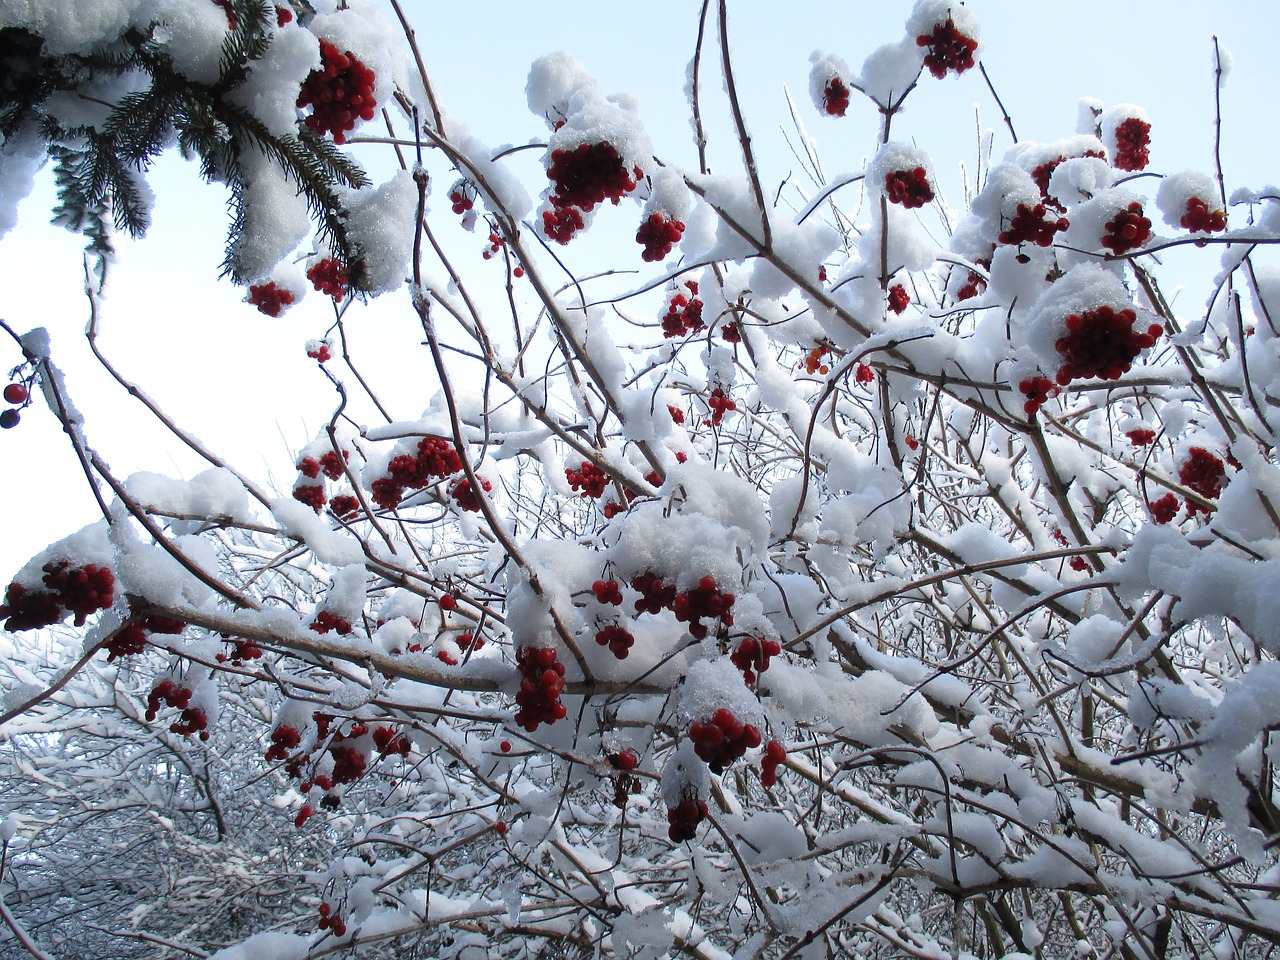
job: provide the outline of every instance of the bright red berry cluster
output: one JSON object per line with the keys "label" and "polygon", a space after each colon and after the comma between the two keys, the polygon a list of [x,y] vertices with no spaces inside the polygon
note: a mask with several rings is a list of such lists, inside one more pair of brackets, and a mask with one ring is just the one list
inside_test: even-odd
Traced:
{"label": "bright red berry cluster", "polygon": [[1150,507],[1153,518],[1157,524],[1167,524],[1173,520],[1179,509],[1179,499],[1172,493],[1167,493],[1151,503]]}
{"label": "bright red berry cluster", "polygon": [[1105,224],[1101,245],[1110,250],[1117,256],[1142,246],[1151,236],[1151,221],[1143,215],[1143,205],[1136,201],[1129,204],[1125,210],[1117,212],[1113,218]]}
{"label": "bright red berry cluster", "polygon": [[673,338],[699,332],[705,328],[702,318],[703,303],[698,297],[698,285],[696,281],[687,281],[683,284],[689,294],[677,291],[668,302],[666,312],[661,320],[664,338]]}
{"label": "bright red berry cluster", "polygon": [[269,762],[276,760],[286,760],[292,750],[298,747],[301,741],[301,732],[295,727],[285,724],[281,724],[270,733],[271,745],[265,753],[265,760]]}
{"label": "bright red berry cluster", "polygon": [[713,773],[720,774],[737,759],[743,756],[747,750],[760,746],[762,739],[759,730],[753,725],[744,723],[727,708],[722,707],[716,710],[709,720],[692,723],[689,733],[696,753],[708,766]]}
{"label": "bright red berry cluster", "polygon": [[523,646],[516,651],[517,666],[521,676],[521,684],[515,698],[518,709],[515,716],[516,723],[530,733],[535,732],[540,724],[550,725],[565,717],[567,711],[560,699],[564,684],[565,669],[553,648],[547,647]]}
{"label": "bright red berry cluster", "polygon": [[328,340],[313,340],[307,342],[307,356],[317,361],[322,364],[333,358],[332,345]]}
{"label": "bright red berry cluster", "polygon": [[[104,646],[108,653],[108,663],[122,656],[142,653],[151,634],[156,633],[171,635],[181,634],[187,625],[182,621],[158,614],[134,614]],[[130,601],[131,610],[135,610],[135,605]]]}
{"label": "bright red berry cluster", "polygon": [[296,104],[299,110],[311,106],[313,112],[303,120],[306,125],[320,135],[332,134],[334,142],[340,145],[345,143],[345,134],[354,128],[357,120],[372,120],[376,109],[376,103],[373,96],[376,79],[375,74],[350,51],[344,53],[331,43],[321,40],[320,45],[322,68],[310,73],[303,83]]}
{"label": "bright red berry cluster", "polygon": [[771,740],[767,743],[762,763],[762,783],[766,788],[773,787],[777,781],[777,769],[785,762],[786,752],[784,747],[778,740]]}
{"label": "bright red berry cluster", "polygon": [[261,313],[273,317],[280,317],[285,307],[295,303],[295,295],[290,291],[280,287],[272,280],[264,284],[256,284],[249,287],[247,302],[256,307]]}
{"label": "bright red berry cluster", "polygon": [[705,639],[709,628],[701,622],[705,619],[718,619],[726,626],[733,626],[731,609],[735,601],[735,594],[720,591],[713,576],[704,576],[693,589],[675,595],[670,607],[678,621],[688,623],[689,633],[696,639]]}
{"label": "bright red berry cluster", "polygon": [[663,609],[669,609],[673,606],[676,594],[675,586],[667,583],[659,576],[651,570],[631,578],[631,587],[641,595],[634,603],[634,608],[637,613],[645,613],[656,614]]}
{"label": "bright red berry cluster", "polygon": [[580,211],[573,207],[561,207],[543,212],[543,228],[548,238],[562,244],[567,244],[577,231],[584,229],[585,223]]}
{"label": "bright red berry cluster", "polygon": [[1125,435],[1133,446],[1143,446],[1148,445],[1154,442],[1156,435],[1154,430],[1143,428],[1138,428],[1127,431]]}
{"label": "bright red berry cluster", "polygon": [[631,633],[619,624],[606,624],[595,633],[595,642],[601,646],[607,646],[612,654],[619,660],[626,660],[635,639]]}
{"label": "bright red berry cluster", "polygon": [[343,300],[349,286],[349,276],[344,263],[334,258],[324,258],[311,265],[306,271],[306,276],[317,291],[337,301]]}
{"label": "bright red berry cluster", "polygon": [[[334,912],[330,904],[322,901],[318,908],[319,918],[317,922],[318,928],[322,930],[328,929],[335,937],[343,937],[346,932],[346,925],[339,914]],[[308,806],[301,808],[310,815],[312,809]],[[306,818],[300,813],[299,817],[304,823]]]}
{"label": "bright red berry cluster", "polygon": [[936,23],[931,34],[919,35],[916,39],[917,46],[929,48],[924,60],[925,66],[935,78],[942,79],[949,70],[954,70],[957,74],[962,73],[976,65],[973,56],[979,43],[957,29],[952,19],[948,18],[945,22]]}
{"label": "bright red berry cluster", "polygon": [[583,461],[579,470],[565,468],[566,477],[572,489],[580,492],[583,497],[597,499],[603,495],[609,484],[609,477],[600,467],[588,461]]}
{"label": "bright red berry cluster", "polygon": [[891,171],[885,175],[885,193],[889,202],[901,204],[909,209],[922,207],[934,199],[934,192],[927,178],[927,173],[924,167],[916,167],[909,170]]}
{"label": "bright red berry cluster", "polygon": [[426,436],[419,441],[416,456],[400,455],[392,458],[388,465],[388,475],[373,482],[370,488],[375,502],[385,509],[393,509],[403,499],[406,488],[421,489],[428,485],[433,478],[442,478],[462,470],[462,465],[454,445],[441,436]]}
{"label": "bright red berry cluster", "polygon": [[1150,124],[1140,119],[1131,117],[1118,124],[1115,131],[1116,149],[1112,164],[1115,168],[1128,171],[1138,171],[1144,169],[1149,162]]}
{"label": "bright red berry cluster", "polygon": [[[1223,461],[1205,448],[1192,446],[1187,452],[1187,456],[1179,468],[1179,481],[1205,499],[1216,499],[1220,494],[1225,478],[1225,469]],[[1208,512],[1210,509],[1188,500],[1188,510],[1193,515],[1198,511]]]}
{"label": "bright red berry cluster", "polygon": [[49,589],[31,591],[15,581],[7,587],[4,605],[0,605],[0,617],[6,618],[5,629],[12,631],[33,629],[51,625],[60,621],[69,613],[73,614],[75,625],[82,626],[89,615],[114,604],[115,590],[114,576],[109,568],[92,564],[73,568],[67,560],[45,563],[43,570],[43,584]]}
{"label": "bright red berry cluster", "polygon": [[829,366],[823,362],[823,358],[830,353],[830,346],[819,344],[809,351],[799,362],[798,366],[803,367],[808,374],[818,373],[824,375],[829,372]]}
{"label": "bright red berry cluster", "polygon": [[325,506],[326,500],[325,491],[323,485],[298,483],[294,488],[292,494],[294,499],[310,507],[318,514]]}
{"label": "bright red berry cluster", "polygon": [[860,363],[856,366],[855,375],[855,379],[858,384],[868,384],[874,382],[875,378],[875,374],[871,367],[866,364]]}
{"label": "bright red berry cluster", "polygon": [[352,624],[345,618],[325,610],[320,610],[316,615],[313,621],[310,625],[310,629],[322,635],[332,631],[340,635],[346,635],[352,632]]}
{"label": "bright red berry cluster", "polygon": [[895,284],[890,288],[887,301],[888,309],[895,314],[902,314],[910,303],[910,297],[903,284]]}
{"label": "bright red berry cluster", "polygon": [[[449,491],[455,502],[460,509],[470,512],[480,512],[481,504],[472,486],[470,480],[464,477],[457,480],[450,486]],[[482,477],[478,480],[484,492],[490,492],[493,488],[488,480]]]}
{"label": "bright red berry cluster", "polygon": [[1095,377],[1114,381],[1124,374],[1141,351],[1152,346],[1163,331],[1159,324],[1151,324],[1144,333],[1135,331],[1133,325],[1137,318],[1134,309],[1115,310],[1109,306],[1104,305],[1095,309],[1067,316],[1065,320],[1067,334],[1056,341],[1055,348],[1065,361],[1055,376],[1059,385],[1065,385],[1078,378]]}
{"label": "bright red berry cluster", "polygon": [[598,580],[593,583],[592,591],[598,603],[609,605],[621,605],[623,601],[618,582],[612,580]]}
{"label": "bright red berry cluster", "polygon": [[490,232],[488,236],[488,245],[482,253],[482,258],[486,260],[490,259],[502,249],[506,244],[505,240],[495,229]]}
{"label": "bright red berry cluster", "polygon": [[636,242],[644,246],[641,259],[647,262],[657,262],[669,255],[674,244],[679,242],[685,229],[685,223],[655,212],[643,221],[636,234]]}
{"label": "bright red berry cluster", "polygon": [[239,666],[248,661],[260,658],[264,655],[263,650],[252,640],[244,638],[229,638],[227,642],[231,643],[233,649],[228,653],[220,653],[215,656],[219,663],[229,662],[235,666]]}
{"label": "bright red berry cluster", "polygon": [[360,509],[360,501],[352,494],[339,494],[330,499],[328,503],[328,508],[333,515],[341,519],[349,519],[358,513]]}
{"label": "bright red berry cluster", "polygon": [[706,802],[687,795],[678,805],[668,808],[668,835],[673,844],[691,840],[695,837],[698,825],[708,816],[708,808]]}
{"label": "bright red berry cluster", "polygon": [[1047,247],[1052,244],[1055,233],[1067,229],[1069,223],[1066,218],[1052,217],[1046,204],[1040,203],[1035,205],[1019,204],[1007,228],[998,234],[998,240],[1001,244],[1014,245],[1030,242],[1042,247]]}
{"label": "bright red berry cluster", "polygon": [[1021,380],[1018,389],[1025,396],[1024,411],[1028,416],[1034,416],[1042,405],[1049,399],[1059,393],[1059,387],[1048,378],[1043,376],[1038,376]]}
{"label": "bright red berry cluster", "polygon": [[1190,197],[1186,203],[1186,211],[1180,220],[1180,226],[1190,231],[1210,233],[1224,231],[1226,227],[1226,214],[1223,210],[1210,208],[1207,202],[1198,197]]}
{"label": "bright red berry cluster", "polygon": [[839,77],[835,77],[828,81],[823,90],[823,108],[828,116],[844,117],[850,104],[850,89]]}
{"label": "bright red berry cluster", "polygon": [[970,271],[968,278],[965,283],[956,293],[956,301],[964,301],[976,297],[986,288],[986,281],[975,272]]}
{"label": "bright red berry cluster", "polygon": [[145,717],[148,722],[155,720],[161,707],[166,704],[182,711],[178,718],[171,723],[169,731],[186,737],[197,732],[202,740],[209,741],[208,719],[204,709],[190,706],[193,692],[189,687],[180,686],[171,679],[166,678],[154,687],[149,695]]}
{"label": "bright red berry cluster", "polygon": [[742,327],[740,322],[735,321],[731,321],[723,324],[720,328],[720,333],[723,340],[727,343],[737,344],[742,342]]}
{"label": "bright red berry cluster", "polygon": [[767,670],[772,658],[781,655],[781,646],[777,641],[765,638],[745,637],[731,655],[731,661],[743,674],[744,681],[749,687],[754,685],[759,675]]}
{"label": "bright red berry cluster", "polygon": [[733,400],[728,398],[722,389],[717,387],[710,394],[707,401],[711,412],[710,424],[717,426],[721,424],[725,413],[737,411],[737,405]]}
{"label": "bright red berry cluster", "polygon": [[459,179],[451,186],[448,196],[454,214],[462,215],[474,208],[474,202],[477,195],[475,188],[465,179]]}
{"label": "bright red berry cluster", "polygon": [[638,166],[628,170],[616,147],[606,141],[594,143],[583,143],[572,149],[560,149],[552,151],[547,175],[554,185],[552,203],[556,208],[574,207],[587,212],[606,199],[616,204],[626,195],[634,191],[643,174]]}

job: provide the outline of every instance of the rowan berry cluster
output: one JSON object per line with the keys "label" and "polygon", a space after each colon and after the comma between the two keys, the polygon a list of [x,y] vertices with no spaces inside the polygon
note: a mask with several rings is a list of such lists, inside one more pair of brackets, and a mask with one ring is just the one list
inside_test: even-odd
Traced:
{"label": "rowan berry cluster", "polygon": [[696,639],[704,639],[708,632],[707,626],[701,622],[705,619],[718,619],[726,626],[733,626],[731,609],[735,601],[735,594],[720,591],[713,576],[704,576],[693,589],[675,595],[670,607],[678,621],[688,623],[689,633]]}
{"label": "rowan berry cluster", "polygon": [[606,624],[595,633],[595,642],[601,646],[607,646],[612,654],[619,660],[625,660],[635,641],[634,636],[627,630],[619,624]]}
{"label": "rowan berry cluster", "polygon": [[1225,231],[1226,227],[1226,214],[1224,210],[1211,208],[1206,201],[1198,197],[1190,197],[1186,203],[1186,211],[1180,219],[1180,226],[1190,231],[1208,233]]}
{"label": "rowan berry cluster", "polygon": [[[471,512],[480,512],[481,504],[469,479],[461,477],[450,486],[449,491],[455,502],[460,509]],[[481,487],[486,494],[493,489],[488,479],[480,477],[479,482]]]}
{"label": "rowan berry cluster", "polygon": [[710,394],[707,402],[712,414],[709,423],[716,426],[721,424],[725,413],[737,411],[737,405],[733,400],[728,398],[722,389],[717,387]]}
{"label": "rowan berry cluster", "polygon": [[1167,493],[1156,500],[1151,502],[1150,507],[1154,521],[1158,524],[1167,524],[1173,520],[1179,509],[1179,499],[1172,493]]}
{"label": "rowan berry cluster", "polygon": [[639,167],[628,169],[616,146],[606,141],[594,143],[583,143],[572,149],[552,150],[547,176],[555,184],[551,202],[558,208],[573,207],[586,211],[607,199],[616,205],[622,197],[634,191],[643,174]]}
{"label": "rowan berry cluster", "polygon": [[1055,376],[1059,385],[1065,385],[1078,378],[1095,377],[1110,380],[1117,379],[1130,369],[1131,364],[1141,351],[1152,346],[1163,331],[1159,324],[1151,324],[1144,333],[1135,331],[1136,311],[1128,308],[1118,311],[1106,304],[1095,309],[1067,316],[1064,321],[1068,333],[1056,341],[1055,348],[1065,361]]}
{"label": "rowan berry cluster", "polygon": [[[122,656],[142,653],[151,634],[156,633],[171,635],[181,634],[187,625],[185,622],[159,614],[139,614],[135,612],[122,626],[118,632],[103,645],[108,652],[108,663]],[[131,611],[136,610],[136,605],[130,600]]]}
{"label": "rowan berry cluster", "polygon": [[543,228],[548,238],[562,244],[567,244],[577,231],[584,229],[585,223],[580,211],[573,207],[560,207],[542,212]]}
{"label": "rowan berry cluster", "polygon": [[1135,201],[1129,204],[1126,209],[1117,212],[1113,218],[1105,224],[1101,245],[1117,256],[1142,246],[1151,237],[1151,221],[1143,215],[1143,208],[1141,203]]}
{"label": "rowan berry cluster", "polygon": [[838,77],[834,77],[828,81],[823,90],[823,109],[829,116],[844,117],[850,104],[850,88]]}
{"label": "rowan berry cluster", "polygon": [[720,333],[723,340],[727,343],[736,344],[742,342],[742,327],[740,322],[736,321],[731,321],[723,324],[720,329]]}
{"label": "rowan berry cluster", "polygon": [[322,484],[307,484],[299,482],[293,488],[292,495],[294,499],[310,507],[317,513],[323,509],[326,501],[325,490]]}
{"label": "rowan berry cluster", "polygon": [[316,262],[306,269],[306,275],[316,290],[336,301],[344,300],[349,284],[349,277],[345,264],[334,258],[324,258]]}
{"label": "rowan berry cluster", "polygon": [[1115,130],[1116,150],[1112,162],[1115,168],[1128,171],[1138,171],[1144,169],[1149,162],[1150,124],[1136,117],[1131,117],[1118,124]]}
{"label": "rowan berry cluster", "polygon": [[47,589],[31,591],[18,582],[11,582],[6,590],[5,601],[0,607],[0,617],[6,618],[5,629],[13,631],[39,628],[59,622],[69,613],[74,614],[74,624],[81,627],[90,614],[112,605],[115,597],[115,578],[110,568],[89,563],[82,567],[71,567],[68,560],[46,562],[43,568],[43,583]]}
{"label": "rowan berry cluster", "polygon": [[580,492],[583,497],[597,499],[602,496],[609,484],[609,477],[600,467],[588,461],[583,461],[580,469],[576,470],[567,467],[565,471],[567,480],[573,490]]}
{"label": "rowan berry cluster", "polygon": [[246,301],[257,308],[261,313],[276,318],[280,317],[284,309],[295,302],[295,295],[290,291],[280,287],[273,280],[263,284],[250,285]]}
{"label": "rowan berry cluster", "polygon": [[385,509],[392,509],[400,503],[407,489],[420,489],[426,487],[433,478],[442,478],[461,471],[462,465],[454,445],[443,437],[427,436],[419,440],[416,456],[404,454],[392,458],[388,465],[388,475],[371,483],[371,492],[376,503]]}
{"label": "rowan berry cluster", "polygon": [[709,720],[694,722],[690,728],[689,735],[698,757],[707,763],[712,773],[719,774],[748,750],[760,746],[762,739],[759,730],[753,725],[744,723],[727,707],[718,708]]}
{"label": "rowan berry cluster", "polygon": [[738,645],[731,656],[731,661],[743,674],[744,681],[748,687],[754,686],[759,676],[768,669],[772,658],[781,655],[781,646],[777,641],[765,638],[745,637]]}
{"label": "rowan berry cluster", "polygon": [[307,356],[322,364],[333,358],[332,343],[330,340],[317,340],[309,340],[306,345]]}
{"label": "rowan berry cluster", "polygon": [[339,494],[330,499],[328,503],[328,508],[335,517],[342,519],[349,519],[358,513],[360,509],[360,501],[352,494]]}
{"label": "rowan berry cluster", "polygon": [[705,328],[702,318],[703,303],[698,297],[698,285],[696,281],[685,281],[684,286],[689,293],[675,292],[668,304],[664,315],[661,320],[664,338],[673,338],[699,332]]}
{"label": "rowan berry cluster", "polygon": [[830,353],[830,349],[827,345],[819,344],[809,351],[799,362],[798,366],[803,367],[808,374],[818,373],[824,375],[829,372],[829,366],[823,362],[823,358]]}
{"label": "rowan berry cluster", "polygon": [[1001,244],[1014,245],[1030,242],[1042,247],[1049,247],[1053,242],[1055,233],[1067,229],[1069,222],[1066,218],[1052,216],[1047,205],[1043,203],[1033,205],[1019,204],[1007,228],[999,233],[998,240]]}
{"label": "rowan berry cluster", "polygon": [[621,605],[623,601],[618,582],[611,579],[609,580],[596,580],[592,586],[592,591],[598,603],[609,605]]}
{"label": "rowan berry cluster", "polygon": [[910,297],[903,284],[896,284],[889,288],[887,304],[889,310],[898,315],[902,314],[910,303]]}
{"label": "rowan berry cluster", "polygon": [[687,796],[675,806],[668,808],[668,837],[675,844],[695,838],[697,828],[709,813],[706,802],[691,796]]}
{"label": "rowan berry cluster", "polygon": [[265,760],[269,762],[276,760],[286,760],[292,750],[298,747],[301,741],[301,732],[296,728],[287,724],[280,724],[270,734],[271,745],[264,755]]}
{"label": "rowan berry cluster", "polygon": [[[344,937],[347,927],[340,914],[336,913],[328,902],[322,902],[318,908],[319,918],[317,922],[318,929],[327,930],[336,937]],[[307,806],[303,808],[310,816],[311,808]],[[299,817],[304,823],[306,818],[300,813]],[[295,821],[299,827],[302,824]]]}
{"label": "rowan berry cluster", "polygon": [[448,198],[451,204],[453,214],[462,215],[473,209],[477,193],[474,186],[464,178],[460,178],[451,187],[448,194]]}
{"label": "rowan berry cluster", "polygon": [[350,51],[342,52],[331,42],[320,40],[322,67],[312,71],[303,82],[296,103],[299,109],[312,108],[312,112],[303,122],[318,134],[332,134],[335,144],[344,144],[347,132],[353,129],[358,120],[372,120],[376,109],[376,103],[373,96],[376,79],[375,74]]}
{"label": "rowan berry cluster", "polygon": [[773,787],[777,781],[777,769],[785,762],[786,752],[784,747],[778,740],[770,740],[767,745],[762,760],[762,773],[761,777],[762,783],[766,788]]}
{"label": "rowan berry cluster", "polygon": [[871,367],[864,363],[860,363],[856,366],[855,375],[855,379],[858,384],[868,384],[874,382],[875,378],[875,374]]}
{"label": "rowan berry cluster", "polygon": [[1136,428],[1125,432],[1125,435],[1133,446],[1143,446],[1148,445],[1154,442],[1156,435],[1154,430],[1143,428]]}
{"label": "rowan berry cluster", "polygon": [[967,280],[956,293],[955,298],[958,301],[963,301],[976,297],[986,288],[986,281],[977,273],[970,271]]}
{"label": "rowan berry cluster", "polygon": [[515,698],[518,709],[515,716],[515,723],[530,733],[535,732],[540,724],[550,725],[566,716],[566,710],[560,699],[564,684],[565,667],[560,661],[555,650],[549,647],[522,646],[516,651],[517,667],[522,679]]}
{"label": "rowan berry cluster", "polygon": [[1028,416],[1034,416],[1042,405],[1049,399],[1059,394],[1059,387],[1047,377],[1041,375],[1021,380],[1018,389],[1025,396],[1024,411]]}
{"label": "rowan berry cluster", "polygon": [[[1179,468],[1179,481],[1184,485],[1206,499],[1213,500],[1219,496],[1225,479],[1225,468],[1222,460],[1203,447],[1191,447]],[[1188,510],[1193,515],[1198,511],[1209,512],[1210,508],[1198,504],[1194,501],[1188,500]]]}
{"label": "rowan berry cluster", "polygon": [[636,235],[636,242],[643,246],[642,259],[647,262],[655,262],[665,259],[670,253],[674,244],[679,242],[685,229],[685,223],[658,213],[653,213],[641,223]]}
{"label": "rowan berry cluster", "polygon": [[889,202],[900,204],[909,209],[920,208],[934,199],[934,192],[927,178],[927,173],[924,167],[919,166],[908,170],[891,171],[885,175],[885,193]]}
{"label": "rowan berry cluster", "polygon": [[975,63],[973,56],[978,46],[978,42],[957,29],[952,19],[948,18],[945,22],[935,23],[932,33],[917,36],[916,41],[918,46],[928,48],[923,64],[935,78],[942,79],[950,69],[959,74],[973,67]]}
{"label": "rowan berry cluster", "polygon": [[344,636],[351,633],[353,628],[349,620],[326,610],[322,610],[317,612],[313,621],[310,625],[310,629],[323,635],[332,631],[339,635]]}
{"label": "rowan berry cluster", "polygon": [[203,709],[190,706],[193,692],[189,687],[179,686],[173,679],[167,678],[156,685],[149,694],[145,718],[149,723],[155,720],[162,706],[167,705],[181,710],[179,717],[171,723],[169,730],[177,735],[187,736],[197,732],[201,739],[206,741],[210,739],[207,715]]}

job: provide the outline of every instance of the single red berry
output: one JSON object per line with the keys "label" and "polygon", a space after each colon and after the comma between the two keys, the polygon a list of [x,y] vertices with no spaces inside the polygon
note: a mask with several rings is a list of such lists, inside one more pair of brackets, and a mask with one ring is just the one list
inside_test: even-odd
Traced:
{"label": "single red berry", "polygon": [[24,403],[27,401],[29,394],[27,387],[23,384],[19,383],[12,383],[5,387],[3,394],[4,400],[9,403],[16,405]]}
{"label": "single red berry", "polygon": [[445,611],[453,611],[457,605],[457,599],[451,594],[443,594],[438,601],[439,607]]}
{"label": "single red berry", "polygon": [[508,829],[506,822],[501,820],[494,823],[494,831],[500,836],[505,836]]}
{"label": "single red berry", "polygon": [[20,421],[20,413],[15,409],[7,409],[0,413],[0,429],[11,429],[17,426]]}
{"label": "single red berry", "polygon": [[500,748],[501,752],[505,753],[509,753],[512,749],[512,745],[509,741],[505,740],[500,743]]}

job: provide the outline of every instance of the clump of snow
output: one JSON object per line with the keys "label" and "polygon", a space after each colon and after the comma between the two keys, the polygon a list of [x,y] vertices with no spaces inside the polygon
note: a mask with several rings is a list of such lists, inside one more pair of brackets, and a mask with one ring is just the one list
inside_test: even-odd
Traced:
{"label": "clump of snow", "polygon": [[297,96],[303,82],[311,72],[321,66],[319,43],[315,34],[308,30],[296,29],[276,32],[264,55],[249,64],[250,69],[244,82],[229,92],[227,101],[247,108],[274,136],[296,135],[298,131]]}
{"label": "clump of snow", "polygon": [[707,765],[697,755],[691,741],[685,738],[667,760],[662,773],[662,794],[667,807],[676,807],[686,799],[705,800],[710,796],[710,773]]}
{"label": "clump of snow", "polygon": [[244,193],[242,207],[242,227],[235,236],[231,252],[233,271],[236,277],[247,280],[264,278],[293,251],[309,233],[311,224],[305,199],[301,195],[298,185],[286,175],[283,169],[264,153],[250,149],[241,154],[240,163],[244,181]]}
{"label": "clump of snow", "polygon": [[144,5],[144,0],[96,0],[88,3],[62,0],[9,0],[0,4],[0,28],[22,28],[44,38],[44,53],[53,56],[74,53],[87,53],[96,46],[119,38],[138,18],[138,9]]}
{"label": "clump of snow", "polygon": [[[215,3],[204,0],[144,0],[138,6],[133,22],[140,26],[150,22],[158,25],[151,35],[179,74],[195,82],[211,84],[219,78],[223,44],[229,32],[226,12]],[[80,8],[89,8],[97,4],[66,4]]]}
{"label": "clump of snow", "polygon": [[599,97],[596,80],[577,59],[570,54],[560,51],[541,56],[531,65],[526,85],[526,97],[530,112],[547,120],[548,125],[554,128],[557,122],[566,119],[575,99]]}
{"label": "clump of snow", "polygon": [[916,82],[923,67],[925,52],[912,35],[894,43],[882,45],[866,57],[856,84],[869,98],[882,107],[891,107],[899,103]]}
{"label": "clump of snow", "polygon": [[811,68],[809,78],[809,90],[811,99],[820,114],[827,115],[826,104],[826,89],[832,80],[839,80],[848,86],[853,79],[853,74],[845,61],[838,56],[814,50],[810,57]]}
{"label": "clump of snow", "polygon": [[402,171],[377,188],[344,192],[343,205],[347,214],[347,226],[351,240],[363,261],[362,290],[375,295],[395,290],[405,282],[409,276],[417,203],[417,186],[409,172]]}
{"label": "clump of snow", "polygon": [[[980,41],[980,24],[970,8],[952,0],[917,0],[906,23],[906,32],[909,38],[913,40],[920,36],[932,34],[935,26],[950,20],[958,32],[976,41]],[[981,55],[981,45],[973,54],[976,61]]]}
{"label": "clump of snow", "polygon": [[696,661],[689,669],[679,698],[679,716],[686,727],[694,722],[707,721],[721,708],[728,708],[740,722],[762,728],[764,724],[764,713],[760,702],[743,681],[742,674],[726,655]]}
{"label": "clump of snow", "polygon": [[34,124],[16,130],[0,144],[0,237],[4,236],[17,222],[18,205],[32,190],[36,173],[46,160],[47,143]]}
{"label": "clump of snow", "polygon": [[1141,330],[1157,319],[1153,315],[1134,304],[1123,284],[1113,273],[1096,264],[1087,263],[1076,266],[1050,287],[1034,304],[1026,320],[1028,344],[1038,355],[1045,369],[1056,370],[1061,364],[1061,357],[1054,344],[1066,333],[1065,320],[1067,316],[1108,306],[1117,311],[1133,309],[1139,314],[1133,328]]}

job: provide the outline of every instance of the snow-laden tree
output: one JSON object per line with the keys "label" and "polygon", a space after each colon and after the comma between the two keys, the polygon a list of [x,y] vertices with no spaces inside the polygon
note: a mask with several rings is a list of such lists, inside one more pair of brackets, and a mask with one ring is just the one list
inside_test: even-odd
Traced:
{"label": "snow-laden tree", "polygon": [[[864,168],[829,180],[801,137],[807,184],[778,191],[756,156],[737,86],[727,3],[704,3],[687,85],[696,146],[651,143],[628,96],[608,96],[574,58],[556,53],[533,61],[519,147],[484,144],[439,99],[399,4],[236,0],[0,2],[0,224],[42,163],[55,165],[60,220],[90,237],[89,306],[95,324],[114,231],[146,232],[149,161],[174,144],[233,200],[225,271],[262,313],[277,316],[304,296],[333,298],[332,327],[306,346],[337,399],[283,494],[206,448],[98,355],[154,416],[210,463],[192,480],[116,475],[94,450],[92,409],[43,330],[18,333],[3,426],[40,401],[62,421],[103,519],[50,545],[14,576],[4,596],[0,899],[6,950],[42,957],[663,957],[1260,957],[1280,941],[1273,849],[1280,832],[1270,732],[1280,721],[1280,464],[1280,272],[1256,259],[1280,234],[1280,194],[1226,183],[1220,171],[1149,171],[1150,119],[1135,105],[1084,105],[1080,128],[1051,143],[1020,142],[977,176],[963,209],[944,206],[928,144],[894,139],[902,105],[980,64],[978,22],[960,3],[918,0],[903,31],[853,70],[836,55],[814,54],[806,122],[843,117],[856,97],[876,106]],[[347,349],[365,300],[396,297],[419,324],[418,342],[381,344],[430,362],[412,416],[385,403],[377,359]],[[1160,251],[1190,245],[1218,271],[1206,307],[1175,313],[1163,290]],[[610,252],[612,271],[579,267],[596,218],[634,222],[637,247]],[[707,172],[704,120],[722,110],[737,132],[738,170]],[[381,149],[402,169],[376,186],[359,161]],[[452,242],[458,222],[487,236],[483,259]]]}

